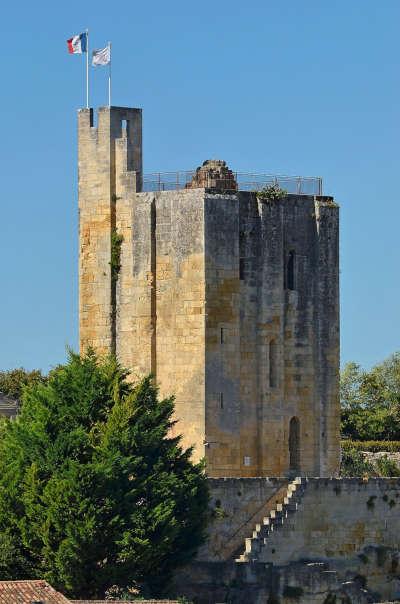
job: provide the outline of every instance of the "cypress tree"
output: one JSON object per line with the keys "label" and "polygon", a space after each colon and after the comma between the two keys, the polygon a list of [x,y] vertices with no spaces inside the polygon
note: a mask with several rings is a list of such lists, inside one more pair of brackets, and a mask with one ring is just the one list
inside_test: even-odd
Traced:
{"label": "cypress tree", "polygon": [[52,371],[46,383],[37,383],[24,390],[22,412],[15,421],[3,420],[0,427],[0,579],[44,578],[71,597],[102,597],[110,586],[116,585],[123,589],[138,586],[143,593],[159,595],[164,592],[174,570],[191,559],[204,539],[207,515],[208,493],[202,465],[190,462],[191,450],[181,448],[180,437],[170,436],[174,406],[173,398],[159,399],[157,388],[150,376],[135,384],[128,383],[126,371],[112,358],[101,360],[90,350],[83,358],[71,353],[67,364]]}

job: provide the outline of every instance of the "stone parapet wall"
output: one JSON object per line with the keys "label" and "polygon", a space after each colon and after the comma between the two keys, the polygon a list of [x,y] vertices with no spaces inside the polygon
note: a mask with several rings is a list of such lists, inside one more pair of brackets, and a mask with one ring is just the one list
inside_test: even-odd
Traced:
{"label": "stone parapet wall", "polygon": [[279,492],[282,488],[286,489],[288,482],[285,478],[209,478],[208,482],[211,497],[210,504],[212,519],[212,523],[209,527],[209,535],[207,543],[202,547],[198,555],[198,559],[208,561],[225,560],[231,558],[237,550],[243,549],[244,540],[251,533],[256,522],[260,521],[265,512],[265,507],[270,501],[273,505],[278,498]]}
{"label": "stone parapet wall", "polygon": [[317,560],[346,559],[362,553],[363,549],[370,546],[398,547],[400,534],[400,479],[376,478],[365,480],[356,478],[336,479],[308,478],[305,482],[305,489],[297,511],[282,520],[282,526],[266,538],[256,558],[260,561],[280,565],[302,559]]}
{"label": "stone parapet wall", "polygon": [[[278,478],[264,479],[257,478],[231,479],[209,479],[212,512],[216,506],[220,511],[209,528],[210,536],[208,545],[200,551],[197,560],[176,575],[176,591],[194,599],[199,604],[213,604],[217,602],[229,602],[233,604],[246,601],[252,604],[289,604],[296,593],[297,604],[364,604],[400,598],[400,478],[374,478],[366,480],[359,478],[330,479],[322,478],[302,478],[300,484],[302,488],[296,509],[281,517],[281,525],[275,523],[273,533],[255,538],[248,561],[238,562],[235,554],[229,557],[225,542],[241,527],[245,526],[250,538],[258,533],[250,528],[260,521],[254,521],[254,514],[262,500],[275,499],[278,492],[286,487],[288,482]],[[251,522],[246,522],[246,512]]]}
{"label": "stone parapet wall", "polygon": [[[281,510],[271,532],[267,530],[254,537],[248,560],[253,560],[280,565],[303,559],[316,560],[329,560],[358,555],[366,546],[396,548],[399,542],[400,530],[400,478],[371,478],[367,480],[359,478],[302,478],[300,482],[301,490],[295,505],[288,503],[287,509],[275,505],[275,509]],[[248,478],[228,479],[209,479],[213,522],[209,528],[210,537],[207,547],[202,549],[198,559],[210,561],[227,559],[231,556],[224,554],[224,545],[235,535],[251,538],[255,528],[265,515],[265,503],[281,504],[282,496],[288,486],[288,481],[282,478]]]}

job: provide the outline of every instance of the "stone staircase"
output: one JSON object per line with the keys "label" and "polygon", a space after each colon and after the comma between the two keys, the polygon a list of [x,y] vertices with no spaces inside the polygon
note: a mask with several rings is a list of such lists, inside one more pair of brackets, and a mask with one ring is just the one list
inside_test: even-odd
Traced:
{"label": "stone staircase", "polygon": [[282,503],[277,503],[275,508],[270,511],[268,515],[263,518],[261,522],[256,524],[251,537],[245,539],[245,551],[236,560],[236,562],[256,562],[262,548],[268,544],[268,539],[279,531],[293,514],[295,514],[300,504],[302,496],[306,487],[306,479],[298,477],[288,484],[286,493]]}

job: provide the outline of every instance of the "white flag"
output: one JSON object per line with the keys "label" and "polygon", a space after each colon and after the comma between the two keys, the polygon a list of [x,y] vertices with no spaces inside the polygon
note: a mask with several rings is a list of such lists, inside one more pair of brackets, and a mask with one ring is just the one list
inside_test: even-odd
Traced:
{"label": "white flag", "polygon": [[109,64],[111,60],[111,54],[110,47],[109,45],[102,49],[100,49],[94,50],[92,54],[92,65],[95,66],[100,66]]}

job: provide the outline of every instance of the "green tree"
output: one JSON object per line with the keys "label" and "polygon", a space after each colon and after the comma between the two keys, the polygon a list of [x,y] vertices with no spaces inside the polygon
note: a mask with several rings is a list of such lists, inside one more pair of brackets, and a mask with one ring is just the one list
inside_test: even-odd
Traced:
{"label": "green tree", "polygon": [[356,440],[400,440],[400,353],[395,353],[382,363],[375,366],[369,371],[363,371],[358,364],[352,363],[347,364],[341,374],[341,385],[340,389],[342,412],[342,435]]}
{"label": "green tree", "polygon": [[365,458],[362,452],[355,449],[342,452],[341,469],[341,476],[346,477],[360,477],[358,476],[369,477],[375,475],[375,471],[372,463],[368,462]]}
{"label": "green tree", "polygon": [[383,455],[385,456],[379,457],[376,461],[376,466],[379,476],[388,477],[400,477],[400,469],[394,460],[390,459],[387,455]]}
{"label": "green tree", "polygon": [[39,383],[24,391],[22,412],[14,422],[4,420],[0,442],[0,578],[42,577],[72,597],[102,597],[109,586],[116,585],[124,589],[138,585],[144,593],[159,595],[163,591],[174,569],[191,558],[204,538],[207,514],[208,492],[202,466],[190,463],[191,450],[182,450],[179,437],[171,437],[173,398],[159,400],[157,390],[149,376],[134,386],[127,381],[127,373],[112,359],[100,361],[91,351],[83,358],[71,353],[68,364],[52,371],[46,383]]}
{"label": "green tree", "polygon": [[0,371],[0,391],[14,399],[19,400],[25,387],[46,382],[47,377],[42,374],[40,370],[36,370],[28,371],[22,368],[19,368],[11,370],[5,371]]}

